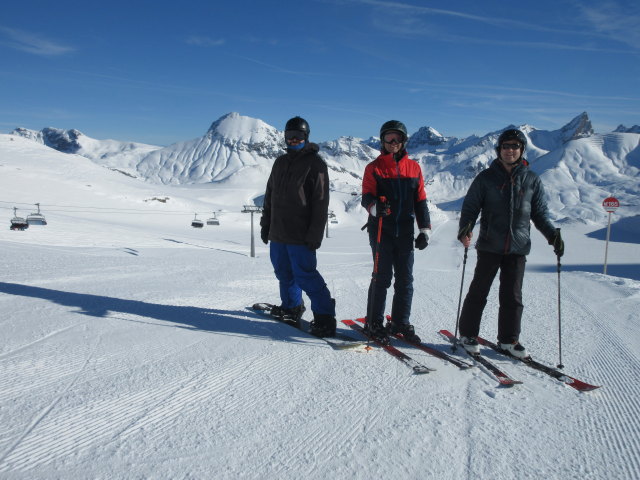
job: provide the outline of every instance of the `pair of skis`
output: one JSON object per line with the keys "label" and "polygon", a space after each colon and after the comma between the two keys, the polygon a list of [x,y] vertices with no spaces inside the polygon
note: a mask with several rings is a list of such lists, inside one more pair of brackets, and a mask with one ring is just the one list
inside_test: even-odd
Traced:
{"label": "pair of skis", "polygon": [[[495,343],[480,337],[476,338],[481,345],[491,348],[495,351],[510,358],[520,361],[530,367],[554,378],[581,392],[591,391],[600,387],[582,381],[570,376],[559,370],[536,361],[529,357],[525,359],[517,358],[504,351]],[[435,370],[434,368],[424,365],[392,345],[379,342],[376,338],[371,336],[359,323],[365,324],[365,318],[359,318],[355,320],[342,320],[342,323],[359,333],[370,341],[374,343],[412,369],[415,374],[425,374]],[[475,366],[424,343],[410,342],[401,335],[391,335],[395,338],[452,364],[461,369],[467,369]],[[490,360],[480,354],[471,354],[461,347],[475,361],[487,369],[504,386],[511,386],[523,383],[511,377]],[[265,316],[274,320],[282,322],[309,334],[309,322],[302,319],[297,323],[286,319],[282,319],[272,316],[270,312],[274,305],[266,303],[256,303],[250,309],[261,313]],[[320,338],[336,349],[364,349],[366,343],[346,335],[336,334],[336,337]],[[440,330],[440,334],[453,344],[459,342],[449,330]]]}
{"label": "pair of skis", "polygon": [[257,303],[248,308],[263,315],[265,317],[278,322],[283,323],[310,335],[317,339],[323,340],[333,348],[339,350],[363,350],[367,346],[365,342],[346,335],[342,335],[338,333],[332,337],[319,337],[315,336],[310,333],[310,324],[307,320],[303,319],[296,321],[286,317],[277,317],[271,314],[271,310],[275,305],[268,303]]}
{"label": "pair of skis", "polygon": [[[486,346],[503,355],[521,362],[534,369],[544,373],[556,379],[581,392],[591,391],[600,387],[589,384],[570,376],[559,370],[536,361],[530,357],[523,359],[514,356],[503,350],[495,343],[478,336],[478,341],[481,345]],[[397,358],[411,368],[416,373],[427,373],[436,369],[434,369],[421,364],[393,346],[381,343],[375,338],[370,336],[362,327],[352,320],[341,320],[344,324],[357,331],[377,344],[393,356]],[[466,352],[478,363],[483,366],[496,377],[500,384],[504,386],[511,386],[523,383],[519,380],[514,379],[487,358],[479,354],[472,354],[461,348]],[[461,369],[466,369],[474,366],[426,344],[410,342],[401,335],[392,336],[420,349],[432,355],[447,361],[457,366]],[[449,341],[455,345],[457,340],[452,333],[447,330],[441,330],[440,333]],[[356,320],[361,323],[366,322],[363,317]]]}
{"label": "pair of skis", "polygon": [[[484,346],[488,347],[501,354],[513,359],[517,360],[534,369],[542,372],[556,379],[581,392],[591,391],[601,387],[592,385],[572,377],[557,369],[543,364],[532,359],[531,357],[523,358],[516,357],[502,349],[495,343],[480,337],[476,337],[479,343]],[[461,347],[466,352],[475,360],[482,364],[494,375],[502,385],[509,386],[522,383],[521,381],[515,380],[505,373],[485,357],[480,354],[471,354]],[[442,335],[455,345],[458,341],[450,331],[446,330],[439,330]]]}
{"label": "pair of skis", "polygon": [[[414,373],[419,374],[429,373],[436,370],[417,361],[391,344],[382,343],[376,338],[372,336],[360,325],[355,321],[365,324],[365,318],[357,318],[356,321],[352,320],[342,320],[342,323],[361,334],[412,369]],[[426,344],[410,342],[401,335],[393,335],[397,339],[403,341],[432,355],[449,362],[457,366],[461,369],[466,369],[474,366]]]}

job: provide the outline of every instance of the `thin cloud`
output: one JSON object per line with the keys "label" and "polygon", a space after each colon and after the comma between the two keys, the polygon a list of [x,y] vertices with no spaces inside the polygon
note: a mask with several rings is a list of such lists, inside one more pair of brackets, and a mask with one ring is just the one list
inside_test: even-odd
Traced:
{"label": "thin cloud", "polygon": [[[567,50],[591,52],[610,53],[620,53],[624,54],[635,53],[630,50],[597,47],[590,45],[571,45],[563,43],[553,42],[525,41],[509,41],[510,46],[519,46],[525,48],[560,50]],[[484,38],[476,38],[454,35],[441,34],[436,37],[440,40],[458,43],[493,45],[504,45],[503,40],[492,40]],[[430,34],[429,32],[424,34]]]}
{"label": "thin cloud", "polygon": [[[365,4],[374,7],[386,8],[390,9],[387,13],[399,10],[403,10],[417,15],[422,14],[429,14],[435,16],[444,16],[458,18],[463,20],[467,20],[497,27],[503,27],[539,31],[561,33],[586,34],[582,31],[572,31],[565,28],[554,28],[532,23],[523,22],[513,18],[488,17],[469,14],[453,10],[448,10],[414,5],[381,0],[347,0],[356,3]],[[406,13],[402,13],[408,21],[418,21],[415,17],[411,18],[407,18]]]}
{"label": "thin cloud", "polygon": [[192,35],[186,39],[186,43],[192,45],[204,47],[218,47],[224,45],[226,41],[223,39],[214,39],[210,37],[206,36],[198,36]]}
{"label": "thin cloud", "polygon": [[640,8],[636,2],[623,2],[624,5],[616,1],[609,1],[593,6],[586,6],[580,3],[576,5],[581,12],[585,20],[599,33],[619,42],[627,44],[636,49],[640,49]]}
{"label": "thin cloud", "polygon": [[0,44],[14,49],[27,52],[32,54],[44,56],[58,56],[73,52],[75,48],[54,42],[39,35],[21,30],[0,26]]}
{"label": "thin cloud", "polygon": [[[573,29],[566,25],[555,27],[533,23],[528,23],[511,17],[505,18],[476,15],[458,11],[413,5],[406,3],[381,0],[345,0],[348,2],[366,5],[376,8],[385,8],[385,18],[399,11],[397,22],[384,22],[375,17],[374,26],[390,33],[408,36],[409,32],[397,28],[399,23],[406,25],[406,29],[414,33],[431,34],[441,40],[456,41],[477,41],[477,39],[465,37],[454,37],[446,38],[446,32],[442,31],[438,22],[424,23],[421,17],[425,16],[429,17],[442,16],[484,24],[495,27],[579,36],[584,37],[613,39],[629,45],[636,49],[640,49],[640,9],[637,2],[625,0],[611,0],[593,7],[584,5],[583,2],[574,2],[576,8],[582,13],[583,21],[574,22]],[[558,45],[532,42],[522,45],[529,47],[553,48],[616,53],[630,53],[627,51],[592,47],[583,45]]]}

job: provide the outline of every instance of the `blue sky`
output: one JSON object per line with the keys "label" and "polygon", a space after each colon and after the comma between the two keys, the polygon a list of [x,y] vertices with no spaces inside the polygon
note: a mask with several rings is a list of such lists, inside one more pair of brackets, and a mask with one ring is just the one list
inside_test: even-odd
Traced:
{"label": "blue sky", "polygon": [[514,124],[527,123],[541,129],[557,129],[586,110],[597,132],[609,132],[621,123],[629,126],[640,123],[640,3],[636,0],[538,0],[534,2],[471,1],[284,0],[276,2],[251,0],[162,2],[152,1],[69,2],[55,1],[4,2],[0,23],[0,132],[6,133],[19,126],[38,130],[45,127],[76,128],[92,138],[126,140],[165,145],[202,136],[214,120],[231,111],[261,119],[281,130],[289,117],[301,114],[311,125],[313,141],[331,140],[345,134],[365,138],[376,135],[382,122],[391,119],[403,120],[411,133],[423,126],[432,126],[447,136],[481,135]]}

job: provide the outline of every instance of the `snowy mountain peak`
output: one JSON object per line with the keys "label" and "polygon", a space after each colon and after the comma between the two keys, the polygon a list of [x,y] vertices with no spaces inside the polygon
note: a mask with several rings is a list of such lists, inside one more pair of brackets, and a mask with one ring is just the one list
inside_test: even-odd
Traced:
{"label": "snowy mountain peak", "polygon": [[64,153],[77,153],[82,147],[78,139],[84,135],[81,132],[75,129],[66,130],[48,127],[38,131],[30,130],[23,128],[17,128],[11,132],[11,134],[21,136],[38,142]]}
{"label": "snowy mountain peak", "polygon": [[281,141],[278,130],[259,119],[243,116],[236,112],[231,112],[221,117],[212,124],[207,133],[207,137],[214,139],[223,139],[227,143],[244,143],[248,144],[257,143],[263,143],[266,141]]}
{"label": "snowy mountain peak", "polygon": [[422,127],[411,136],[407,144],[407,148],[410,150],[416,150],[421,148],[436,147],[446,144],[452,138],[446,138],[435,129],[431,127]]}
{"label": "snowy mountain peak", "polygon": [[577,116],[561,129],[563,141],[566,142],[580,138],[585,138],[595,134],[590,120],[587,113],[584,112]]}
{"label": "snowy mountain peak", "polygon": [[628,127],[628,128],[621,124],[614,130],[614,133],[640,133],[640,125],[633,125],[632,127]]}
{"label": "snowy mountain peak", "polygon": [[273,162],[284,150],[284,138],[278,130],[259,119],[244,116],[232,111],[215,121],[204,136],[188,141],[180,142],[152,152],[141,160],[136,169],[147,179],[167,184],[188,183],[200,183],[225,180],[247,167],[257,167],[262,171],[267,172]]}

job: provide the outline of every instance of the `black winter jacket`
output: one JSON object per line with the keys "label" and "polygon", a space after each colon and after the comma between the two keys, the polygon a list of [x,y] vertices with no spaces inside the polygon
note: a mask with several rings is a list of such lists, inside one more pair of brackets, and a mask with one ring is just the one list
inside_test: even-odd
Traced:
{"label": "black winter jacket", "polygon": [[269,231],[269,240],[282,243],[303,245],[308,244],[317,246],[321,244],[327,219],[329,200],[329,182],[327,165],[318,153],[319,147],[314,143],[308,143],[299,151],[290,150],[275,160],[267,185],[264,199],[263,212],[260,223],[263,228],[267,227]]}
{"label": "black winter jacket", "polygon": [[530,253],[531,246],[530,231],[531,220],[550,243],[554,239],[555,229],[550,220],[543,185],[538,176],[530,170],[525,161],[516,166],[510,175],[496,158],[487,169],[478,174],[472,183],[463,203],[459,225],[461,229],[475,224],[478,215],[482,212],[479,232],[476,244],[478,250],[496,253],[526,255]]}

